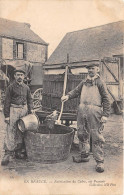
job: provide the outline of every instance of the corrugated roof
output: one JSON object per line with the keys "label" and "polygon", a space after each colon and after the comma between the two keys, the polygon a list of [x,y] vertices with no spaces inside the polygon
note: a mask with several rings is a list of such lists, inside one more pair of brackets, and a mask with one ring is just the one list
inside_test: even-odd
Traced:
{"label": "corrugated roof", "polygon": [[49,58],[46,64],[57,64],[66,63],[67,61],[67,52],[69,55],[69,61],[72,62],[76,62],[95,59],[100,59],[104,57],[108,57],[117,54],[122,54],[124,46],[123,47],[124,27],[124,21],[120,21],[118,22],[112,23],[104,25],[86,29],[67,33],[58,46]]}
{"label": "corrugated roof", "polygon": [[36,34],[30,29],[30,24],[26,23],[22,23],[18,22],[5,19],[1,18],[0,19],[0,36],[11,38],[15,38],[16,39],[28,41],[37,43],[41,44],[48,45],[47,43]]}

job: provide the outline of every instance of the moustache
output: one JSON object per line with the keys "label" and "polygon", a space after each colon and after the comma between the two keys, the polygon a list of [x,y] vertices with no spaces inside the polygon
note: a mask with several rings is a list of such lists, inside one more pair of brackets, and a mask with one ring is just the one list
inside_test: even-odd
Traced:
{"label": "moustache", "polygon": [[17,79],[17,81],[22,81],[22,78],[18,78],[20,79]]}

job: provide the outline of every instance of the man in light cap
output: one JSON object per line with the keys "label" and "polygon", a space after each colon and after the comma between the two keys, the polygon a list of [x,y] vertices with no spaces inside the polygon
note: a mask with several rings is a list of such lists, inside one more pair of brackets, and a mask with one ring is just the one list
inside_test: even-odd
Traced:
{"label": "man in light cap", "polygon": [[101,79],[98,73],[99,71],[99,64],[98,64],[92,63],[94,64],[87,65],[88,73],[88,75],[85,81],[83,80],[76,88],[71,91],[65,96],[63,96],[60,100],[64,102],[70,99],[80,96],[80,102],[78,110],[77,119],[77,132],[79,140],[79,153],[77,156],[73,156],[73,161],[77,163],[84,162],[88,162],[89,160],[90,148],[90,136],[92,139],[92,149],[94,158],[96,161],[96,171],[99,172],[103,172],[104,170],[104,160],[103,145],[105,141],[103,135],[102,136],[102,131],[104,127],[103,124],[106,123],[108,116],[109,118],[110,110],[110,104],[108,96],[108,93],[105,84]]}
{"label": "man in light cap", "polygon": [[11,83],[7,89],[6,94],[4,106],[4,111],[5,121],[7,125],[6,132],[6,134],[4,144],[4,149],[5,151],[4,156],[2,160],[1,165],[6,165],[16,157],[19,158],[24,158],[25,156],[24,142],[23,137],[23,133],[20,132],[17,127],[17,123],[16,123],[18,119],[32,112],[32,102],[31,93],[29,87],[23,82],[25,75],[25,71],[21,69],[16,69],[14,72],[14,76],[15,80],[12,84]]}

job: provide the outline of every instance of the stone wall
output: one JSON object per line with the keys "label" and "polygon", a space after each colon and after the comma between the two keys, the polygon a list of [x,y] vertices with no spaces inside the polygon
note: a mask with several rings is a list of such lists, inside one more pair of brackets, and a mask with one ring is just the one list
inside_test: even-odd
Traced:
{"label": "stone wall", "polygon": [[36,62],[36,63],[38,62],[42,64],[47,60],[47,47],[48,46],[35,43],[32,43],[20,40],[13,39],[7,38],[0,38],[0,58],[7,60],[5,59],[9,59],[13,60],[12,59],[16,60],[16,59],[18,60],[16,52],[17,52],[16,45],[18,43],[24,44],[23,45],[23,60],[24,60],[32,62]]}

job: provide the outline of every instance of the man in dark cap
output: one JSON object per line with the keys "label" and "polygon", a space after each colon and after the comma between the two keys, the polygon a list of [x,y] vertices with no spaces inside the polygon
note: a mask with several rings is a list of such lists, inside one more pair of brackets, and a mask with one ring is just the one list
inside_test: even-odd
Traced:
{"label": "man in dark cap", "polygon": [[16,123],[18,119],[32,112],[32,102],[31,93],[29,87],[23,82],[25,75],[25,71],[21,69],[16,69],[14,72],[14,76],[15,80],[12,84],[11,83],[7,89],[6,94],[4,106],[4,111],[5,121],[7,125],[6,132],[6,134],[4,144],[4,149],[5,151],[4,156],[2,160],[1,165],[6,165],[12,160],[16,157],[19,158],[24,158],[25,156],[24,142],[23,137],[23,133],[20,132],[17,127],[17,123]]}
{"label": "man in dark cap", "polygon": [[88,75],[85,81],[83,80],[74,90],[70,91],[67,95],[62,97],[60,101],[66,101],[73,98],[80,96],[80,104],[78,109],[77,120],[77,132],[79,140],[79,151],[80,151],[78,155],[73,157],[73,161],[78,163],[81,162],[89,162],[90,146],[90,136],[92,139],[92,149],[94,158],[96,161],[96,171],[99,172],[103,172],[104,170],[104,160],[103,145],[105,141],[102,132],[104,126],[103,125],[107,120],[109,116],[110,112],[110,104],[108,96],[108,93],[105,84],[101,79],[98,73],[99,71],[99,64],[94,63],[87,66],[88,71]]}

